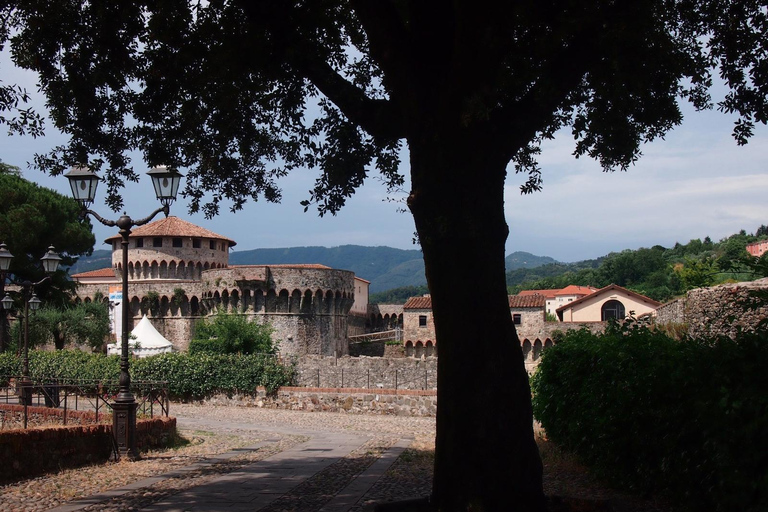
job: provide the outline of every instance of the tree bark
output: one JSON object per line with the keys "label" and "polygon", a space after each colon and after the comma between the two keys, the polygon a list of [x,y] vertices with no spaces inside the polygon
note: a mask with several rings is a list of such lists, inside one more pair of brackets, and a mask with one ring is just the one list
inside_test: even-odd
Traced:
{"label": "tree bark", "polygon": [[545,509],[542,481],[542,466],[533,433],[530,390],[519,341],[511,318],[506,287],[504,255],[508,229],[504,214],[504,178],[508,156],[493,150],[489,137],[460,129],[446,136],[431,133],[423,137],[410,137],[412,191],[409,200],[423,252],[434,317],[438,351],[437,431],[432,503],[440,511],[492,511],[505,510],[540,511]]}

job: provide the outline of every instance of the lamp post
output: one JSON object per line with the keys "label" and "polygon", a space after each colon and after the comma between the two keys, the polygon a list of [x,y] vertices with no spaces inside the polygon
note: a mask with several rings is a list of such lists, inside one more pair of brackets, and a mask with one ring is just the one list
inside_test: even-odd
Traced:
{"label": "lamp post", "polygon": [[[7,248],[6,243],[0,243],[0,295],[7,297],[4,293],[4,289],[7,271],[8,271],[13,256]],[[3,300],[4,312],[2,317],[0,317],[0,352],[4,351],[5,347],[6,329],[6,316],[5,312],[9,310],[10,306],[8,308],[4,307],[7,303]],[[11,307],[13,303],[11,297],[9,297]]]}
{"label": "lamp post", "polygon": [[[31,404],[32,387],[29,372],[29,330],[30,310],[35,311],[40,307],[41,301],[34,292],[34,288],[49,279],[58,268],[61,258],[55,251],[53,246],[49,246],[48,251],[40,260],[47,275],[42,279],[36,282],[26,280],[15,283],[22,287],[22,296],[24,303],[24,311],[22,318],[24,325],[24,341],[22,367],[22,379],[20,385],[20,401],[26,407]],[[0,244],[0,268],[3,272],[3,286],[6,278],[6,274],[13,256],[4,244]],[[1,301],[4,311],[10,311],[13,306],[13,300],[7,292]],[[25,412],[24,417],[24,428],[27,428],[27,416]]]}
{"label": "lamp post", "polygon": [[136,447],[136,410],[138,405],[130,389],[129,356],[129,324],[131,316],[128,300],[128,248],[131,229],[148,223],[161,211],[168,217],[171,203],[175,200],[182,175],[177,170],[170,170],[162,165],[151,169],[147,174],[151,177],[157,198],[163,206],[154,211],[146,218],[135,220],[124,213],[115,221],[105,219],[88,208],[94,202],[96,189],[100,178],[86,167],[74,167],[65,175],[69,180],[74,198],[80,203],[84,214],[92,216],[105,226],[118,227],[121,236],[122,256],[122,322],[119,391],[112,406],[113,412],[113,434],[117,442],[119,456],[135,460],[139,457]]}

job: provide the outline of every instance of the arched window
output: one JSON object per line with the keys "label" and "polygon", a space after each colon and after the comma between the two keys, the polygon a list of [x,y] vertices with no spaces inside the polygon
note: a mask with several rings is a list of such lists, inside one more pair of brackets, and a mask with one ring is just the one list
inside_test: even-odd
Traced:
{"label": "arched window", "polygon": [[601,313],[601,318],[603,322],[610,319],[623,319],[625,316],[625,309],[623,304],[617,300],[609,300],[602,306]]}

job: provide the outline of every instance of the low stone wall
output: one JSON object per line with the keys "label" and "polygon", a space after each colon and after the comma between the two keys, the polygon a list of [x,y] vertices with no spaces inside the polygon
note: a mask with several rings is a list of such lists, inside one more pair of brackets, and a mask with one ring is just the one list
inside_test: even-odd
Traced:
{"label": "low stone wall", "polygon": [[744,307],[752,301],[750,294],[755,290],[768,290],[768,277],[754,281],[719,285],[714,287],[695,289],[688,292],[685,297],[680,298],[663,305],[657,309],[654,322],[659,325],[668,326],[677,324],[685,327],[689,336],[710,336],[723,335],[732,337],[736,335],[739,329],[753,330],[760,321],[768,317],[768,304],[752,309]]}
{"label": "low stone wall", "polygon": [[394,344],[384,341],[373,341],[369,342],[349,342],[349,355],[353,357],[367,356],[370,357],[405,357],[405,350],[403,345],[399,342]]}
{"label": "low stone wall", "polygon": [[207,401],[213,404],[236,404],[240,406],[291,410],[337,412],[353,414],[367,414],[435,417],[437,402],[437,394],[435,390],[373,389],[343,388],[281,387],[275,395],[268,396],[264,388],[259,388],[255,397],[248,396],[228,398],[223,396],[217,396]]}
{"label": "low stone wall", "polygon": [[[78,467],[83,465],[107,462],[112,452],[113,441],[111,422],[90,425],[58,426],[0,431],[0,473],[0,482],[22,479],[66,468]],[[150,419],[137,421],[137,446],[141,449],[167,445],[176,431],[176,418],[159,417]],[[57,409],[28,407],[29,414],[42,414],[45,410],[49,416]],[[17,405],[1,405],[0,409],[15,413],[15,408],[24,409]]]}
{"label": "low stone wall", "polygon": [[[304,356],[298,362],[298,385],[321,388],[347,388],[409,390],[432,390],[437,388],[437,359],[433,357],[422,359],[399,357],[352,357],[348,356],[340,357]],[[393,349],[402,349],[398,346]]]}

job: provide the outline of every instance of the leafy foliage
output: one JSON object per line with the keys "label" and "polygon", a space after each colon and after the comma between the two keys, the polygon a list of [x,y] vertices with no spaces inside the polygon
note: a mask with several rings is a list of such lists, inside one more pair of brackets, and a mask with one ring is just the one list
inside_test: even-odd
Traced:
{"label": "leafy foliage", "polygon": [[[67,346],[75,346],[87,347],[93,350],[101,350],[110,331],[109,313],[107,304],[97,301],[72,304],[62,308],[51,306],[45,306],[31,315],[29,330],[29,342],[31,347],[40,346],[52,342],[58,351]],[[11,340],[18,340],[21,322],[16,322],[11,331]]]}
{"label": "leafy foliage", "polygon": [[250,321],[243,315],[229,314],[219,311],[214,317],[201,319],[195,326],[195,335],[190,343],[189,350],[190,354],[206,353],[211,354],[276,354],[277,345],[271,340],[274,330],[270,325]]}
{"label": "leafy foliage", "polygon": [[[66,267],[73,264],[79,255],[90,254],[95,242],[90,223],[79,219],[80,208],[77,202],[68,197],[30,182],[12,173],[0,173],[0,240],[5,242],[14,257],[11,263],[10,272],[15,279],[36,282],[45,276],[39,261],[51,244],[62,257],[61,266]],[[67,299],[65,292],[74,290],[74,283],[67,279],[64,271],[58,271],[52,278],[36,288],[36,292],[44,303],[66,304]]]}
{"label": "leafy foliage", "polygon": [[429,293],[428,287],[425,285],[420,286],[406,286],[392,289],[382,292],[369,295],[369,303],[374,304],[405,304],[409,297],[420,296]]}
{"label": "leafy foliage", "polygon": [[677,243],[671,248],[656,246],[612,253],[597,259],[568,264],[561,263],[546,265],[532,269],[521,269],[507,273],[507,284],[511,294],[527,289],[541,289],[562,288],[571,284],[600,287],[617,284],[660,301],[665,301],[690,289],[714,285],[733,280],[745,281],[768,276],[768,264],[761,263],[761,259],[750,256],[745,249],[747,244],[759,239],[758,234],[750,235],[743,231],[713,243],[707,236],[703,242],[699,239],[692,239],[686,244]]}
{"label": "leafy foliage", "polygon": [[764,392],[768,379],[765,368],[768,363],[768,332],[744,334],[735,341],[725,338],[675,341],[664,333],[629,323],[625,328],[614,328],[602,335],[594,335],[585,330],[566,332],[563,340],[545,352],[532,384],[534,395],[534,416],[541,421],[550,440],[576,454],[599,474],[624,487],[651,492],[663,491],[695,510],[739,510],[757,512],[768,507],[768,496],[764,491],[768,476],[765,455],[768,451],[768,441],[764,434],[768,426],[768,398]]}
{"label": "leafy foliage", "polygon": [[[276,356],[262,354],[242,355],[185,354],[173,353],[132,360],[130,369],[133,381],[167,381],[172,399],[204,399],[216,393],[237,394],[252,394],[257,386],[265,386],[269,393],[274,393],[279,387],[292,384],[295,378],[295,366],[291,364],[283,365]],[[119,356],[107,356],[100,354],[90,354],[76,350],[64,350],[54,352],[30,351],[30,376],[36,380],[55,378],[76,381],[117,381],[119,377]],[[0,357],[0,378],[20,375],[21,369],[20,357],[4,352]]]}

